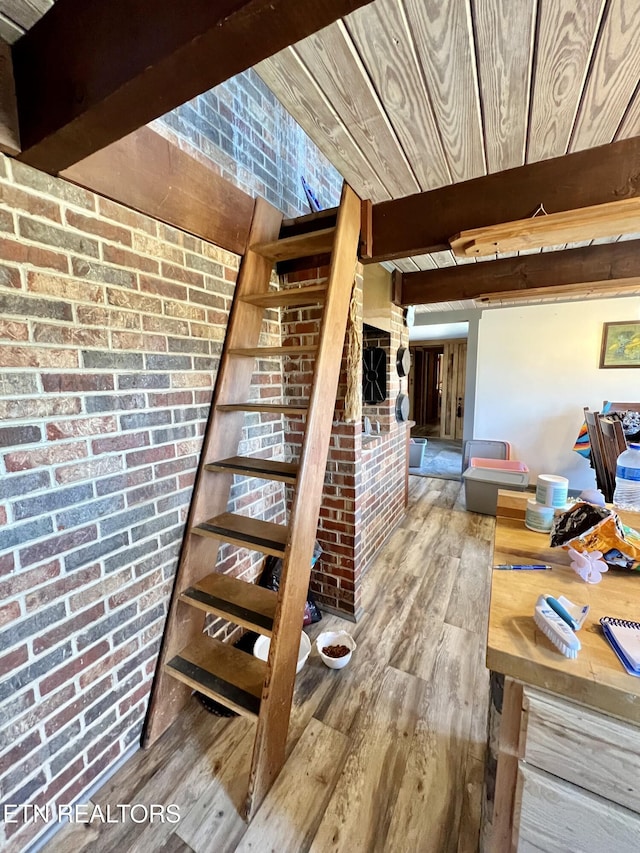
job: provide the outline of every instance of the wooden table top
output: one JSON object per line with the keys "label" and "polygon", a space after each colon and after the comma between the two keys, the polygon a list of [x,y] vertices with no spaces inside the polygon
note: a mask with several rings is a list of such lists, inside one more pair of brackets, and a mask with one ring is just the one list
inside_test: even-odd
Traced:
{"label": "wooden table top", "polygon": [[[626,673],[601,631],[599,619],[604,616],[640,621],[640,572],[610,569],[599,584],[587,584],[570,567],[569,554],[563,549],[549,547],[549,534],[533,532],[524,526],[524,514],[529,494],[501,490],[498,494],[498,514],[495,534],[493,564],[547,563],[553,566],[553,571],[493,571],[487,647],[487,665],[490,669],[597,709],[640,724],[640,679]],[[575,661],[564,657],[535,625],[533,615],[537,597],[543,593],[557,597],[562,594],[577,605],[590,604],[590,610],[582,628],[578,633],[582,647]],[[621,521],[631,527],[640,530],[640,513],[620,512]]]}

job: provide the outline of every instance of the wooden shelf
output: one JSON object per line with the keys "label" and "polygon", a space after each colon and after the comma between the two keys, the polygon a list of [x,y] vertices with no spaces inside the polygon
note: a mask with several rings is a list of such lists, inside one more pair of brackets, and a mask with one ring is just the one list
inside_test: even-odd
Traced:
{"label": "wooden shelf", "polygon": [[298,470],[298,464],[253,457],[235,456],[204,465],[205,469],[211,471],[224,471],[244,476],[258,477],[262,479],[275,480],[292,485],[296,482]]}
{"label": "wooden shelf", "polygon": [[164,665],[164,669],[167,673],[205,695],[242,715],[255,718],[259,711],[266,668],[266,664],[253,656],[203,634]]}
{"label": "wooden shelf", "polygon": [[297,415],[306,415],[308,408],[305,406],[294,406],[286,404],[254,403],[246,402],[248,403],[227,404],[223,404],[216,407],[218,411],[239,411],[265,413]]}
{"label": "wooden shelf", "polygon": [[326,283],[321,284],[299,287],[295,287],[244,296],[241,300],[249,304],[267,308],[317,304],[323,302],[326,297]]}
{"label": "wooden shelf", "polygon": [[212,518],[192,528],[191,532],[197,535],[216,538],[268,554],[279,557],[283,557],[288,537],[288,527],[281,525],[227,512]]}
{"label": "wooden shelf", "polygon": [[461,257],[488,256],[500,252],[510,252],[556,245],[637,232],[638,219],[640,215],[640,199],[634,197],[578,209],[558,212],[461,232],[450,239],[450,244],[454,254]]}
{"label": "wooden shelf", "polygon": [[277,593],[253,583],[246,582],[228,575],[213,573],[182,592],[180,598],[185,602],[206,612],[214,613],[234,623],[267,636],[271,636],[277,601]]}
{"label": "wooden shelf", "polygon": [[273,241],[250,245],[250,249],[260,255],[270,259],[274,262],[306,257],[323,252],[330,252],[333,247],[335,232],[334,227],[300,234]]}

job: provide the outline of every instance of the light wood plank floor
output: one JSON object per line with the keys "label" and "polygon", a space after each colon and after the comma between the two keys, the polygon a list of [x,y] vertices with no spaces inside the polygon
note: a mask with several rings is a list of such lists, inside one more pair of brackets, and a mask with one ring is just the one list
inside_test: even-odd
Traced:
{"label": "light wood plank floor", "polygon": [[488,710],[488,674],[483,664],[490,575],[490,547],[495,519],[463,511],[459,482],[411,477],[409,511],[371,567],[364,580],[364,616],[356,626],[330,615],[308,632],[313,635],[337,625],[351,630],[359,646],[349,666],[343,671],[328,670],[314,653],[297,679],[287,764],[249,827],[237,815],[245,794],[254,724],[242,718],[222,719],[210,715],[195,705],[151,750],[138,752],[91,800],[102,807],[119,803],[176,804],[180,807],[180,823],[68,825],[47,847],[48,853],[133,853],[229,853],[233,851],[273,853],[474,853],[478,850]]}

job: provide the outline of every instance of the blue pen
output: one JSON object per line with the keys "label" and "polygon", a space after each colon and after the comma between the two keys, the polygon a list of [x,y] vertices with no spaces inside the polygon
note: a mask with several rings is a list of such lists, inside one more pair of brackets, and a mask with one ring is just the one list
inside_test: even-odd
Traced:
{"label": "blue pen", "polygon": [[541,571],[552,570],[552,566],[545,564],[504,564],[492,567],[497,570],[537,570]]}

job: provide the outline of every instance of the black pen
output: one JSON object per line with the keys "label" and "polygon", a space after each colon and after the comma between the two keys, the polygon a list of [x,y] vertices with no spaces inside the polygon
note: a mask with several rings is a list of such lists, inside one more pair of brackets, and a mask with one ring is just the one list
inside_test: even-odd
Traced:
{"label": "black pen", "polygon": [[552,570],[552,566],[545,564],[504,564],[492,567],[496,570],[542,570],[540,571],[548,570]]}

